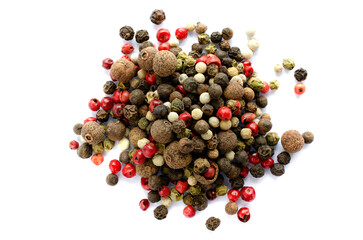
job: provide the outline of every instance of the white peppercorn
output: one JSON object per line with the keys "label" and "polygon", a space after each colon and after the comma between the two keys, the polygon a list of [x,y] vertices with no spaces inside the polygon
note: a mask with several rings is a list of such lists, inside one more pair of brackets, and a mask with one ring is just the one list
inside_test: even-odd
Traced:
{"label": "white peppercorn", "polygon": [[259,41],[255,38],[253,38],[248,41],[248,46],[252,51],[256,51],[259,47]]}
{"label": "white peppercorn", "polygon": [[198,120],[202,118],[203,114],[203,111],[201,109],[197,108],[195,109],[193,109],[191,113],[192,117],[194,120]]}
{"label": "white peppercorn", "polygon": [[189,177],[188,177],[187,181],[190,186],[194,186],[198,183],[197,182],[196,178],[192,175]]}
{"label": "white peppercorn", "polygon": [[179,78],[179,83],[182,84],[183,84],[183,83],[188,77],[188,75],[184,73],[180,75]]}
{"label": "white peppercorn", "polygon": [[137,64],[138,59],[138,55],[140,54],[137,53],[133,53],[130,57],[131,61],[136,64]]}
{"label": "white peppercorn", "polygon": [[210,130],[207,131],[207,132],[201,135],[202,139],[206,140],[210,140],[213,136],[213,132]]}
{"label": "white peppercorn", "polygon": [[238,118],[235,116],[234,115],[231,119],[231,127],[238,127],[240,122]]}
{"label": "white peppercorn", "polygon": [[195,27],[195,24],[193,23],[189,23],[186,25],[186,29],[190,32],[194,31]]}
{"label": "white peppercorn", "polygon": [[170,122],[173,122],[179,119],[179,115],[175,112],[171,112],[167,115],[169,116],[167,117]]}
{"label": "white peppercorn", "polygon": [[204,83],[205,79],[205,78],[204,74],[200,73],[196,73],[198,74],[194,75],[194,78],[196,82],[200,84]]}
{"label": "white peppercorn", "polygon": [[162,104],[168,107],[171,108],[171,104],[168,100],[167,102],[166,102]]}
{"label": "white peppercorn", "polygon": [[172,202],[171,198],[169,197],[165,198],[162,198],[161,200],[161,204],[165,206],[166,207],[167,207],[171,206]]}
{"label": "white peppercorn", "polygon": [[226,153],[225,152],[225,156],[228,160],[232,161],[233,160],[235,156],[235,152],[234,151],[230,151]]}
{"label": "white peppercorn", "polygon": [[227,70],[229,78],[230,77],[231,78],[238,75],[239,73],[237,68],[233,67],[229,67]]}
{"label": "white peppercorn", "polygon": [[146,138],[141,138],[143,139],[139,139],[137,142],[137,147],[141,149],[147,144],[151,142]]}
{"label": "white peppercorn", "polygon": [[255,34],[256,30],[254,29],[250,29],[246,30],[246,35],[249,37],[253,37]]}
{"label": "white peppercorn", "polygon": [[118,149],[122,151],[123,151],[127,150],[130,146],[130,141],[126,138],[122,138],[124,139],[121,139],[117,145]]}
{"label": "white peppercorn", "polygon": [[199,73],[205,73],[207,69],[207,65],[203,62],[200,62],[195,65],[195,70]]}
{"label": "white peppercorn", "polygon": [[252,50],[248,49],[244,49],[246,50],[242,50],[241,53],[245,60],[246,59],[250,59],[253,55],[253,54]]}
{"label": "white peppercorn", "polygon": [[258,107],[255,112],[256,116],[256,117],[260,117],[262,115],[262,111],[261,108]]}
{"label": "white peppercorn", "polygon": [[209,125],[214,128],[218,128],[220,123],[219,119],[216,117],[210,117],[208,121]]}
{"label": "white peppercorn", "polygon": [[210,78],[212,79],[209,79],[209,84],[210,86],[214,84],[214,78]]}
{"label": "white peppercorn", "polygon": [[146,119],[149,121],[153,121],[157,119],[156,118],[153,113],[152,114],[149,110],[146,115]]}
{"label": "white peppercorn", "polygon": [[172,38],[174,39],[169,40],[169,43],[170,47],[178,47],[179,45],[179,40],[176,38]]}
{"label": "white peppercorn", "polygon": [[244,74],[240,74],[237,76],[241,77],[241,78],[244,84],[245,83],[247,82],[247,78]]}
{"label": "white peppercorn", "polygon": [[281,73],[283,68],[284,67],[280,64],[276,64],[274,67],[274,71],[277,73]]}
{"label": "white peppercorn", "polygon": [[260,120],[261,119],[256,118],[253,120],[251,121],[255,123],[258,124]]}
{"label": "white peppercorn", "polygon": [[158,155],[154,155],[152,159],[152,161],[155,166],[159,166],[159,167],[163,165],[165,161],[163,155],[157,154]]}
{"label": "white peppercorn", "polygon": [[237,76],[232,77],[230,81],[231,82],[237,82],[241,84],[242,85],[243,85],[243,81],[240,75],[235,75]]}
{"label": "white peppercorn", "polygon": [[252,130],[249,128],[243,128],[240,133],[240,134],[242,138],[243,139],[247,140],[251,138],[252,134]]}
{"label": "white peppercorn", "polygon": [[210,102],[211,99],[209,93],[207,92],[205,92],[201,94],[199,99],[202,104],[206,104]]}
{"label": "white peppercorn", "polygon": [[232,125],[232,124],[231,120],[221,120],[220,122],[220,126],[221,130],[224,130],[225,131],[230,129]]}

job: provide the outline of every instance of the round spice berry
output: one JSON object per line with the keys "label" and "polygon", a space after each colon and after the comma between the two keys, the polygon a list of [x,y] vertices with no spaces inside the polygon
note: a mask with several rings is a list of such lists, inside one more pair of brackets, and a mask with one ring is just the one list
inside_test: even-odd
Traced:
{"label": "round spice berry", "polygon": [[157,207],[154,210],[154,217],[159,220],[165,219],[167,217],[168,211],[167,207],[163,206],[165,205],[161,205]]}
{"label": "round spice berry", "polygon": [[265,172],[263,167],[259,165],[254,165],[254,166],[250,168],[250,172],[253,177],[258,178],[262,178],[260,177],[264,176],[264,174]]}
{"label": "round spice berry", "polygon": [[103,155],[99,154],[95,154],[91,157],[91,161],[97,166],[101,164],[103,164],[101,163],[105,160],[104,159]]}
{"label": "round spice berry", "polygon": [[274,160],[272,158],[268,158],[268,159],[261,161],[261,165],[266,169],[267,168],[269,168],[274,164]]}
{"label": "round spice berry", "polygon": [[118,182],[118,176],[115,174],[111,173],[107,175],[106,179],[106,183],[111,186],[115,186]]}
{"label": "round spice berry", "polygon": [[196,212],[192,206],[186,206],[183,210],[183,215],[188,218],[190,218],[194,217]]}
{"label": "round spice berry", "polygon": [[93,117],[89,117],[84,120],[84,124],[88,123],[89,122],[97,122],[97,119]]}
{"label": "round spice berry", "polygon": [[305,144],[309,144],[313,142],[314,138],[314,136],[312,132],[306,131],[308,132],[304,132],[302,135],[302,136],[304,139]]}
{"label": "round spice berry", "polygon": [[296,84],[294,89],[296,94],[300,95],[304,93],[305,91],[305,85],[302,83],[298,83]]}
{"label": "round spice berry", "polygon": [[223,39],[228,40],[230,40],[233,36],[233,31],[232,29],[227,27],[228,28],[224,28],[222,31],[222,35]]}
{"label": "round spice berry", "polygon": [[141,185],[144,190],[150,191],[151,190],[148,185],[148,178],[143,178],[142,176],[141,181]]}
{"label": "round spice berry", "polygon": [[287,130],[281,137],[281,143],[285,151],[289,153],[295,153],[299,151],[303,148],[304,144],[304,139],[300,133],[298,131],[294,130]]}
{"label": "round spice berry", "polygon": [[300,82],[300,81],[304,81],[307,77],[307,71],[305,69],[301,68],[299,69],[297,69],[294,74],[295,79]]}
{"label": "round spice berry", "polygon": [[144,163],[146,159],[142,152],[142,150],[137,150],[133,155],[132,161],[134,162],[132,163],[138,164],[136,165],[142,164]]}
{"label": "round spice berry", "polygon": [[150,205],[150,201],[149,203],[148,199],[142,199],[139,203],[140,208],[142,211],[146,211],[149,207]]}
{"label": "round spice berry", "polygon": [[185,28],[177,28],[175,34],[176,38],[180,40],[181,40],[186,38],[188,34],[188,30]]}
{"label": "round spice berry", "polygon": [[166,19],[165,12],[162,10],[157,9],[153,11],[150,17],[151,22],[157,25],[159,25]]}
{"label": "round spice berry", "polygon": [[77,141],[73,140],[69,143],[69,146],[71,150],[75,150],[78,149],[79,145],[79,143]]}
{"label": "round spice berry", "polygon": [[238,210],[238,204],[232,201],[231,201],[227,203],[225,207],[225,210],[227,214],[232,215],[236,214]]}
{"label": "round spice berry", "polygon": [[113,60],[109,58],[105,58],[102,62],[102,67],[108,70],[110,69],[113,63]]}
{"label": "round spice berry", "polygon": [[131,178],[135,176],[136,174],[136,168],[133,164],[129,163],[127,164],[123,167],[122,172],[123,176],[125,176],[127,178]]}
{"label": "round spice berry", "polygon": [[230,189],[227,194],[228,199],[233,202],[236,202],[240,196],[240,192],[238,190],[234,189]]}
{"label": "round spice berry", "polygon": [[121,28],[119,32],[120,37],[128,41],[133,39],[135,33],[134,32],[133,28],[129,26],[125,26]]}
{"label": "round spice berry", "polygon": [[115,174],[119,172],[121,169],[121,164],[118,160],[114,159],[115,160],[111,160],[109,164],[109,167],[111,171],[111,173]]}
{"label": "round spice berry", "polygon": [[213,231],[218,228],[221,222],[219,218],[211,217],[207,219],[206,224],[207,229]]}
{"label": "round spice berry", "polygon": [[270,168],[271,173],[276,176],[280,176],[284,174],[285,172],[284,167],[285,166],[279,163],[274,163],[276,164],[273,164]]}
{"label": "round spice berry", "polygon": [[135,39],[137,43],[141,43],[146,41],[149,40],[149,35],[147,30],[138,30],[136,33]]}
{"label": "round spice berry", "polygon": [[152,158],[152,156],[154,156],[157,152],[158,151],[157,146],[153,143],[149,143],[147,144],[142,148],[142,152],[145,157],[148,158]]}
{"label": "round spice berry", "polygon": [[227,107],[221,107],[217,112],[216,116],[220,119],[223,120],[230,120],[232,118],[232,114],[231,110]]}
{"label": "round spice berry", "polygon": [[248,208],[247,207],[244,207],[240,208],[237,214],[238,219],[242,222],[247,222],[250,218],[250,212]]}
{"label": "round spice berry", "polygon": [[153,71],[158,75],[162,77],[166,77],[172,75],[175,71],[177,67],[177,59],[174,54],[169,51],[163,50],[157,52],[153,60]]}
{"label": "round spice berry", "polygon": [[81,134],[85,141],[91,144],[97,144],[101,142],[103,140],[105,132],[104,127],[103,127],[99,124],[98,123],[93,121],[89,121],[82,127]]}
{"label": "round spice berry", "polygon": [[170,49],[170,45],[168,43],[164,42],[162,43],[158,46],[158,50],[160,51],[165,50],[169,51]]}
{"label": "round spice berry", "polygon": [[157,32],[157,40],[160,42],[167,42],[170,38],[170,34],[169,30],[168,30],[164,28],[160,28]]}
{"label": "round spice berry", "polygon": [[269,87],[270,88],[268,83],[267,82],[263,82],[264,87],[262,89],[260,92],[263,93],[267,93],[269,91]]}
{"label": "round spice berry", "polygon": [[127,43],[123,45],[121,50],[123,54],[130,54],[134,51],[134,47],[130,44],[127,44]]}
{"label": "round spice berry", "polygon": [[256,195],[254,188],[250,186],[245,186],[247,187],[242,187],[241,191],[240,192],[241,199],[245,201],[250,202],[254,200]]}

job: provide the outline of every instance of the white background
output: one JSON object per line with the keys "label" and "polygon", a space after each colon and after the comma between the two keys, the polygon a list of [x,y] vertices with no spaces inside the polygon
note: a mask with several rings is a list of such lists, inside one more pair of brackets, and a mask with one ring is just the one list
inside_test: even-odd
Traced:
{"label": "white background", "polygon": [[[1,1],[0,6],[0,57],[1,61],[0,96],[3,108],[1,113],[0,220],[0,239],[186,239],[190,237],[212,239],[224,237],[239,239],[304,239],[331,238],[362,239],[362,156],[361,92],[362,88],[362,14],[357,1],[152,1],[65,1]],[[119,150],[109,152],[101,166],[95,166],[91,161],[78,158],[75,151],[68,150],[68,142],[73,139],[80,140],[72,132],[73,125],[92,115],[87,105],[90,98],[103,98],[102,85],[110,78],[101,66],[102,59],[109,57],[115,60],[121,57],[120,47],[124,42],[118,35],[119,28],[130,24],[135,30],[148,29],[152,41],[156,42],[155,33],[159,27],[166,27],[173,33],[177,27],[184,27],[187,22],[206,22],[209,34],[228,26],[235,30],[231,46],[247,47],[245,29],[257,28],[256,37],[260,42],[260,48],[251,61],[263,82],[278,79],[282,85],[277,92],[268,94],[269,105],[263,110],[272,115],[273,129],[281,135],[285,130],[313,131],[316,140],[293,157],[283,176],[274,178],[268,171],[262,179],[247,178],[246,183],[255,187],[257,194],[256,200],[248,204],[238,200],[239,206],[249,206],[252,216],[248,223],[240,223],[236,217],[224,214],[225,196],[209,203],[209,207],[189,220],[182,215],[183,204],[179,202],[170,206],[168,217],[161,222],[153,218],[153,209],[159,204],[152,204],[148,211],[142,212],[138,206],[138,201],[148,195],[140,186],[140,176],[129,180],[121,176],[118,185],[110,188],[105,182],[109,161],[119,156]],[[273,66],[288,57],[293,58],[297,68],[302,67],[308,70],[305,95],[295,96],[293,71],[283,71],[279,76],[274,73]],[[163,9],[168,19],[160,26],[153,25],[148,18],[155,8]],[[219,217],[223,223],[215,232],[208,231],[203,224],[209,216]],[[180,44],[187,52],[196,39],[195,33]],[[282,150],[280,144],[275,152]]]}

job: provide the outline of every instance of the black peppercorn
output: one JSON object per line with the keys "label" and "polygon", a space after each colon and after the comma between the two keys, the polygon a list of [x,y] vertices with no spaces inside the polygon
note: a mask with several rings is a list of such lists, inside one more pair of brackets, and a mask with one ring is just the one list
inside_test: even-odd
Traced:
{"label": "black peppercorn", "polygon": [[206,224],[207,229],[213,231],[219,226],[221,222],[219,218],[211,217],[207,219]]}
{"label": "black peppercorn", "polygon": [[254,166],[250,168],[250,172],[253,177],[258,178],[262,177],[264,176],[264,172],[265,172],[263,167],[259,165],[254,165]]}
{"label": "black peppercorn", "polygon": [[248,102],[245,107],[245,110],[248,112],[255,113],[257,109],[257,107],[256,103],[252,102]]}
{"label": "black peppercorn", "polygon": [[203,105],[202,109],[201,109],[203,113],[203,115],[207,117],[211,117],[214,111],[214,110],[213,106],[209,104],[204,104],[206,105]]}
{"label": "black peppercorn", "polygon": [[129,153],[128,151],[124,151],[120,154],[119,159],[119,161],[123,163],[123,164],[127,164],[130,163]]}
{"label": "black peppercorn", "polygon": [[122,38],[128,41],[133,39],[135,33],[134,32],[133,28],[129,26],[125,26],[121,28],[120,29],[119,34],[121,38]]}
{"label": "black peppercorn", "polygon": [[77,152],[78,156],[81,158],[86,159],[92,156],[92,145],[87,143],[83,143],[82,145],[78,147]]}
{"label": "black peppercorn", "polygon": [[149,179],[149,188],[152,190],[157,190],[162,186],[161,184],[161,180],[160,176],[154,175],[152,175]]}
{"label": "black peppercorn", "polygon": [[226,88],[229,83],[229,79],[227,74],[223,73],[219,72],[221,73],[217,73],[214,78],[214,84],[218,84],[219,85],[223,88]]}
{"label": "black peppercorn", "polygon": [[181,138],[183,139],[180,139],[178,143],[179,151],[183,153],[183,154],[187,154],[193,151],[194,149],[193,141],[191,139],[185,138]]}
{"label": "black peppercorn", "polygon": [[188,77],[191,77],[197,74],[197,72],[194,66],[190,66],[192,67],[185,67],[184,71],[185,75],[186,73]]}
{"label": "black peppercorn", "polygon": [[169,177],[171,181],[176,181],[182,179],[182,178],[184,174],[184,170],[182,169],[170,169],[169,173],[168,174]]}
{"label": "black peppercorn", "polygon": [[202,211],[206,209],[208,205],[208,201],[204,196],[198,195],[196,196],[194,196],[193,199],[192,205],[195,210]]}
{"label": "black peppercorn", "polygon": [[[216,75],[219,71],[219,67],[215,64],[211,64],[207,66],[207,73],[209,77],[213,77],[216,76]],[[194,67],[193,69],[195,69]]]}
{"label": "black peppercorn", "polygon": [[231,58],[235,59],[237,56],[237,55],[241,53],[240,49],[237,47],[231,47],[228,51],[228,56]]}
{"label": "black peppercorn", "polygon": [[266,145],[263,145],[258,148],[258,157],[262,160],[267,160],[267,159],[272,157],[273,154],[272,149],[270,146]]}
{"label": "black peppercorn", "polygon": [[314,138],[314,136],[312,132],[307,131],[306,133],[305,131],[302,135],[303,139],[304,137],[304,142],[305,144],[309,144],[313,142]]}
{"label": "black peppercorn", "polygon": [[224,51],[228,51],[230,49],[230,45],[228,41],[224,40],[225,41],[222,41],[219,43],[220,49]]}
{"label": "black peppercorn", "polygon": [[295,79],[298,81],[304,81],[307,77],[307,71],[305,69],[301,68],[299,69],[297,69],[294,74]]}
{"label": "black peppercorn", "polygon": [[153,190],[152,190],[148,192],[148,199],[151,203],[155,203],[160,201],[161,198],[158,192],[159,191]]}
{"label": "black peppercorn", "polygon": [[170,95],[174,90],[174,87],[172,85],[168,84],[160,84],[157,89],[158,94],[160,99],[163,100],[168,100]]}
{"label": "black peppercorn", "polygon": [[219,159],[217,163],[219,167],[222,172],[227,173],[230,171],[231,171],[232,168],[231,161],[226,158],[222,158],[220,159]]}
{"label": "black peppercorn", "polygon": [[193,137],[193,139],[192,139],[194,143],[194,148],[193,152],[196,153],[200,154],[201,153],[205,150],[206,146],[204,141],[199,137]]}
{"label": "black peppercorn", "polygon": [[221,64],[222,62],[222,65],[227,67],[227,69],[230,67],[232,67],[233,59],[229,57],[225,57],[223,58]]}
{"label": "black peppercorn", "polygon": [[231,185],[231,188],[235,189],[239,189],[243,187],[244,185],[244,181],[242,177],[243,176],[238,176],[237,178],[231,179],[229,181]]}
{"label": "black peppercorn", "polygon": [[220,43],[222,39],[222,34],[220,32],[216,31],[217,32],[213,32],[211,35],[211,41],[214,43]]}
{"label": "black peppercorn", "polygon": [[257,149],[261,146],[263,145],[267,145],[267,141],[266,138],[260,135],[259,136],[255,136],[255,140],[253,144],[253,146],[256,150]]}
{"label": "black peppercorn", "polygon": [[239,151],[235,153],[234,161],[236,165],[240,166],[238,167],[246,168],[248,166],[249,162],[248,156],[247,152],[242,150],[243,151]]}
{"label": "black peppercorn", "polygon": [[195,160],[194,163],[193,171],[195,174],[202,175],[207,171],[210,166],[210,165],[209,161],[205,158],[199,158]]}
{"label": "black peppercorn", "polygon": [[192,195],[188,193],[189,194],[184,195],[183,200],[184,204],[188,206],[192,206],[193,202],[193,197]]}
{"label": "black peppercorn", "polygon": [[198,86],[198,84],[193,77],[188,77],[188,78],[184,80],[183,84],[184,90],[188,92],[192,92],[196,90]]}
{"label": "black peppercorn", "polygon": [[113,94],[117,87],[115,83],[112,81],[108,81],[104,84],[103,89],[104,93],[107,94]]}
{"label": "black peppercorn", "polygon": [[144,103],[145,101],[145,95],[142,90],[138,89],[134,89],[133,92],[132,90],[129,96],[129,99],[131,103],[131,104],[136,105],[140,105]]}
{"label": "black peppercorn", "polygon": [[109,113],[106,111],[102,109],[100,110],[96,113],[96,117],[97,121],[101,122],[102,123],[107,122],[109,118]]}
{"label": "black peppercorn", "polygon": [[161,205],[157,207],[154,210],[154,217],[159,220],[165,219],[167,217],[168,211],[167,207],[163,205]]}
{"label": "black peppercorn", "polygon": [[179,119],[175,120],[172,124],[172,131],[177,134],[180,134],[184,132],[186,127],[185,122],[183,121],[184,120]]}
{"label": "black peppercorn", "polygon": [[189,110],[192,104],[192,100],[188,97],[183,97],[182,101],[184,105],[184,109],[187,110]]}
{"label": "black peppercorn", "polygon": [[146,41],[149,40],[149,35],[147,30],[140,30],[136,32],[136,34],[135,38],[137,43],[141,43]]}
{"label": "black peppercorn", "polygon": [[232,29],[227,27],[228,28],[224,28],[222,31],[222,35],[223,39],[228,40],[230,40],[233,36],[233,31]]}
{"label": "black peppercorn", "polygon": [[267,98],[263,95],[261,95],[256,98],[256,102],[257,106],[261,108],[265,108],[266,107],[268,103]]}
{"label": "black peppercorn", "polygon": [[110,173],[110,174],[107,175],[106,179],[106,183],[111,186],[115,186],[118,182],[118,176],[115,174]]}
{"label": "black peppercorn", "polygon": [[192,48],[191,46],[192,51],[195,51],[201,54],[203,51],[203,45],[199,43],[196,43],[192,44]]}
{"label": "black peppercorn", "polygon": [[264,135],[271,130],[272,126],[272,124],[270,120],[266,119],[261,119],[258,124],[258,126],[259,134]]}
{"label": "black peppercorn", "polygon": [[283,165],[279,163],[274,163],[276,164],[273,164],[270,168],[271,173],[276,176],[280,176],[284,174],[285,170],[284,169],[284,165]]}
{"label": "black peppercorn", "polygon": [[195,51],[191,51],[191,53],[190,51],[188,55],[194,57],[192,58],[196,60],[201,57],[201,54],[199,52]]}
{"label": "black peppercorn", "polygon": [[139,46],[139,52],[140,52],[144,49],[148,47],[154,47],[154,44],[150,41],[146,41],[142,42]]}
{"label": "black peppercorn", "polygon": [[138,119],[138,110],[136,106],[134,105],[126,105],[123,109],[123,116],[127,119],[129,120]]}
{"label": "black peppercorn", "polygon": [[162,10],[155,9],[152,13],[150,17],[151,22],[157,25],[159,25],[166,19],[165,12]]}
{"label": "black peppercorn", "polygon": [[277,156],[277,160],[280,164],[285,165],[286,165],[290,162],[291,158],[290,154],[284,151],[284,152],[279,153]]}
{"label": "black peppercorn", "polygon": [[215,186],[219,186],[224,184],[224,179],[223,175],[219,174],[215,182],[214,181]]}
{"label": "black peppercorn", "polygon": [[233,162],[231,165],[231,169],[227,174],[226,172],[226,176],[230,179],[234,179],[240,176],[240,174],[242,169],[235,164]]}
{"label": "black peppercorn", "polygon": [[157,106],[153,109],[153,112],[154,116],[158,119],[166,119],[170,111],[169,107],[168,107],[165,105],[162,104]]}
{"label": "black peppercorn", "polygon": [[221,50],[217,50],[215,53],[215,54],[222,62],[223,58],[227,58],[228,56],[227,52]]}
{"label": "black peppercorn", "polygon": [[169,51],[173,53],[177,58],[178,55],[180,51],[181,53],[182,49],[179,47],[171,47]]}

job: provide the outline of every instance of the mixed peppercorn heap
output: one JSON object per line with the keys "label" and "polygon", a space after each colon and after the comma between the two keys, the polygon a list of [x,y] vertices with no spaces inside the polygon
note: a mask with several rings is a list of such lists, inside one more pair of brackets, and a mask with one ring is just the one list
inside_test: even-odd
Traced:
{"label": "mixed peppercorn heap", "polygon": [[[241,51],[238,47],[230,46],[228,41],[233,37],[233,31],[229,28],[214,32],[210,35],[206,34],[207,27],[204,23],[188,24],[186,28],[178,28],[175,33],[176,39],[170,41],[170,32],[166,29],[162,28],[157,31],[158,49],[149,41],[149,33],[145,30],[134,31],[131,26],[125,26],[120,29],[120,36],[127,41],[131,40],[135,37],[139,45],[139,54],[127,56],[135,50],[131,44],[123,44],[122,49],[123,57],[115,62],[108,58],[103,60],[103,67],[110,70],[111,80],[105,83],[103,89],[106,96],[100,101],[94,98],[89,101],[89,109],[97,112],[95,117],[86,118],[83,125],[79,123],[74,126],[74,132],[82,137],[83,144],[78,147],[78,142],[72,141],[70,145],[82,159],[91,157],[93,164],[100,165],[104,160],[102,152],[111,150],[117,141],[121,152],[119,160],[111,160],[109,164],[111,172],[106,179],[107,183],[112,186],[118,183],[118,172],[129,179],[139,174],[142,187],[148,191],[148,199],[140,200],[140,208],[145,211],[153,203],[161,201],[161,205],[154,209],[154,217],[160,220],[165,218],[172,201],[183,201],[186,206],[182,212],[188,218],[193,217],[197,211],[203,211],[208,205],[208,201],[227,194],[229,201],[225,206],[226,213],[232,215],[237,214],[239,221],[246,222],[250,219],[249,209],[245,207],[238,209],[237,201],[239,197],[248,202],[254,200],[256,194],[253,187],[244,185],[244,180],[249,173],[256,178],[263,177],[267,168],[276,176],[284,175],[284,166],[290,162],[290,154],[299,151],[305,143],[312,143],[313,133],[307,132],[302,135],[294,130],[286,131],[281,138],[281,143],[285,151],[277,154],[277,164],[273,159],[274,149],[281,137],[275,132],[270,132],[272,125],[270,114],[262,113],[268,102],[264,94],[279,87],[279,81],[263,82],[258,78],[249,60],[259,46],[258,39],[251,38],[248,43],[249,50]],[[189,53],[178,47],[179,41],[186,38],[189,30],[198,32],[198,42],[193,44]],[[155,10],[150,18],[153,23],[160,24],[165,18],[165,13],[161,10]],[[220,219],[212,217],[205,223],[208,229],[213,230],[219,226]],[[300,69],[295,72],[295,77],[299,82],[306,79],[306,70]],[[282,67],[292,70],[296,64],[290,59],[285,59]],[[252,38],[254,31],[249,29],[246,34]],[[276,65],[275,72],[281,72],[282,66]],[[225,177],[230,182],[230,188],[224,184]],[[130,141],[133,147],[129,151]]]}

